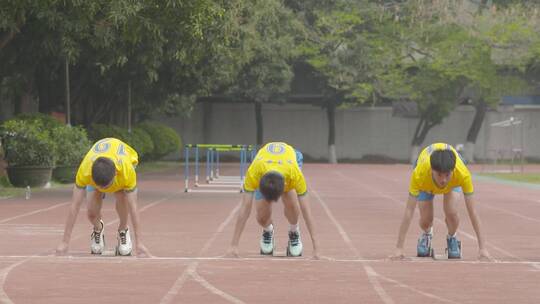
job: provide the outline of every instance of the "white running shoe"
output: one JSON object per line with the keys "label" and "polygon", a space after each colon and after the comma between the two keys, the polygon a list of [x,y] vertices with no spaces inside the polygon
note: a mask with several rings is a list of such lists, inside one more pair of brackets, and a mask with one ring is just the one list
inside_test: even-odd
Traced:
{"label": "white running shoe", "polygon": [[274,231],[264,231],[263,229],[263,233],[261,237],[260,244],[260,253],[264,255],[271,255],[273,254],[274,246],[274,239],[273,234],[274,236]]}
{"label": "white running shoe", "polygon": [[132,251],[132,244],[128,227],[124,230],[118,231],[118,235],[117,237],[118,241],[118,245],[116,249],[116,254],[122,256],[127,256],[131,255]]}
{"label": "white running shoe", "polygon": [[300,232],[298,231],[289,231],[289,240],[287,250],[287,256],[298,257],[302,255],[303,247],[300,236]]}
{"label": "white running shoe", "polygon": [[104,250],[105,246],[104,229],[104,223],[101,219],[100,221],[102,228],[100,231],[95,231],[94,229],[91,235],[91,253],[94,254],[102,254]]}

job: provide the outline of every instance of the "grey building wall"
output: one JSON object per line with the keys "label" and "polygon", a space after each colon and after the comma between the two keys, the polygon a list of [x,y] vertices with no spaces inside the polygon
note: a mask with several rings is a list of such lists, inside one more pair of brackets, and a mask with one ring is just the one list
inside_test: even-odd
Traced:
{"label": "grey building wall", "polygon": [[[336,111],[336,147],[338,159],[359,159],[367,155],[382,155],[395,159],[405,161],[409,159],[411,151],[410,145],[418,120],[409,118],[393,117],[391,107],[356,107],[358,108],[341,109]],[[200,143],[253,144],[256,139],[255,114],[253,104],[206,103],[197,105],[189,117],[155,117],[173,128],[181,135],[183,143]],[[306,105],[290,104],[286,105],[263,105],[264,141],[285,141],[300,149],[304,153],[313,158],[326,159],[328,154],[328,123],[325,110],[318,107]],[[476,143],[475,158],[485,159],[489,147],[505,144],[507,138],[488,127],[491,123],[507,119],[512,116],[523,120],[524,156],[540,158],[540,107],[516,107],[503,107],[496,111],[488,112]],[[455,145],[459,143],[465,144],[466,136],[474,115],[474,108],[470,106],[460,106],[445,119],[442,124],[434,127],[427,136],[424,145],[434,142],[445,142]]]}

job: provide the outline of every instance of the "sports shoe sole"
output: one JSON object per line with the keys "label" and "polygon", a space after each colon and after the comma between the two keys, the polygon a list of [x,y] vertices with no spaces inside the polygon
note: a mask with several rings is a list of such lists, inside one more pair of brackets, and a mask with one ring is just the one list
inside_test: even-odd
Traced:
{"label": "sports shoe sole", "polygon": [[448,248],[446,248],[446,254],[449,260],[450,259],[461,259],[462,257],[462,250],[461,241],[458,241],[459,255],[460,256],[452,256],[452,258],[449,254]]}
{"label": "sports shoe sole", "polygon": [[296,255],[293,255],[291,254],[289,246],[287,246],[287,248],[286,253],[287,257],[301,257],[303,253],[304,252],[300,252],[300,254],[295,256]]}
{"label": "sports shoe sole", "polygon": [[266,255],[268,256],[273,255],[275,247],[275,244],[273,244],[272,249],[273,250],[268,253],[263,252],[263,251],[264,250],[260,249],[260,254],[262,255]]}
{"label": "sports shoe sole", "polygon": [[115,256],[130,256],[132,255],[132,251],[131,251],[127,254],[120,254],[119,249],[119,248],[117,245],[115,248]]}

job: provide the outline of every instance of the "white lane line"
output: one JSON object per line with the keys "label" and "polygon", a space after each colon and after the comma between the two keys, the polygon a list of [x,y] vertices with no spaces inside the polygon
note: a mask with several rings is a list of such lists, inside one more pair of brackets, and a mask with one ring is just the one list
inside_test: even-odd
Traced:
{"label": "white lane line", "polygon": [[221,256],[211,257],[186,257],[179,256],[177,257],[156,257],[142,258],[114,256],[114,252],[108,255],[97,256],[91,255],[85,251],[86,256],[66,256],[44,255],[8,255],[0,256],[0,261],[26,259],[41,260],[44,262],[62,262],[66,260],[77,263],[126,263],[131,262],[136,264],[147,263],[172,262],[190,262],[194,261],[217,262],[259,262],[264,263],[268,262],[277,263],[355,263],[365,263],[384,264],[388,263],[421,264],[445,263],[475,265],[485,265],[489,264],[496,265],[522,265],[531,266],[540,269],[540,261],[516,260],[502,260],[490,261],[468,260],[449,260],[445,258],[436,260],[428,258],[407,257],[401,260],[389,260],[388,258],[374,259],[347,259],[329,258],[316,260],[308,258],[274,257],[254,257],[252,258],[248,257],[230,258]]}
{"label": "white lane line", "polygon": [[[371,267],[366,265],[367,264],[362,264],[365,270],[369,277],[373,277],[373,280],[376,280],[377,276],[374,277],[373,274],[379,275]],[[393,200],[393,198],[384,194],[366,187],[360,183],[355,183],[370,191]],[[419,293],[423,295],[429,294],[431,298],[437,298],[442,300],[440,301],[452,301],[447,299],[442,298],[435,295],[424,292]],[[343,178],[349,181],[355,181],[339,171],[334,171]],[[311,191],[316,193],[315,194],[322,205],[326,205],[319,195],[315,191]],[[420,292],[420,290],[414,288],[409,286],[412,291]],[[331,212],[327,206],[324,211]],[[400,282],[401,285],[407,286],[409,285]],[[337,228],[339,230],[344,232],[345,230]],[[349,241],[350,243],[350,238],[346,237]],[[377,280],[377,285],[381,286],[380,285]],[[370,268],[371,269],[367,269],[366,266]],[[384,301],[386,299],[380,298]],[[353,246],[352,243],[351,241],[351,246]],[[393,300],[390,298],[391,302]],[[333,216],[330,218],[334,218]]]}
{"label": "white lane line", "polygon": [[231,303],[238,304],[244,304],[246,303],[233,296],[217,288],[211,284],[207,281],[195,271],[194,270],[191,274],[191,275],[194,280],[199,283],[208,290],[213,293],[225,299]]}
{"label": "white lane line", "polygon": [[517,217],[523,219],[540,223],[540,219],[534,218],[524,215],[514,212],[500,208],[488,205],[483,205],[482,207],[489,209],[491,209]]}
{"label": "white lane line", "polygon": [[[370,191],[388,199],[401,205],[404,205],[403,201],[397,199],[372,188],[367,187],[360,183],[356,182],[356,184]],[[513,254],[489,242],[486,242],[487,245],[505,255],[512,258],[521,259]],[[477,241],[476,237],[458,228],[458,232],[463,235],[472,240]],[[355,181],[342,173],[342,172],[336,171],[337,174],[350,181]],[[436,221],[446,226],[445,222],[439,218],[435,217]],[[377,176],[375,173],[371,175]]]}
{"label": "white lane line", "polygon": [[[0,271],[0,303],[6,303],[10,304],[13,303],[7,294],[5,290],[5,283],[10,272],[15,268],[28,261],[48,253],[51,250],[33,255],[32,255],[18,262],[8,266]],[[143,212],[143,211],[160,203],[173,197],[175,195],[171,195],[171,196],[155,201],[148,205],[144,207],[139,209],[139,212]],[[71,239],[71,242],[82,237],[86,236],[86,234],[81,234]],[[114,222],[118,222],[118,219],[113,221],[106,224],[106,226],[113,224]],[[57,204],[56,206],[64,204],[64,205],[67,203]],[[178,192],[175,193],[181,193],[179,190]]]}
{"label": "white lane line", "polygon": [[0,256],[0,260],[14,260],[31,258],[35,260],[41,260],[49,262],[68,260],[73,262],[88,263],[102,262],[105,263],[125,263],[129,262],[138,263],[156,263],[169,261],[174,262],[207,261],[212,262],[232,261],[241,262],[266,262],[289,263],[392,263],[428,263],[426,264],[439,263],[466,264],[473,265],[485,265],[489,264],[498,265],[524,265],[536,267],[540,267],[540,261],[526,260],[504,260],[490,261],[449,259],[444,258],[437,260],[426,258],[408,257],[401,260],[389,260],[388,258],[374,259],[343,259],[326,257],[326,258],[317,260],[309,258],[278,257],[230,257],[217,256],[213,257],[199,256],[156,256],[145,258],[114,256],[114,250],[108,254],[99,256],[91,255],[86,251],[78,253],[86,256],[56,256],[52,254],[48,255],[8,255]]}
{"label": "white lane line", "polygon": [[[342,226],[334,216],[330,210],[327,205],[317,192],[313,189],[311,189],[311,193],[313,193],[329,218],[337,229],[342,238],[349,248],[354,254],[356,258],[361,258],[360,254],[356,248],[353,244],[350,238]],[[372,286],[376,292],[383,302],[387,304],[391,304],[395,303],[392,298],[388,295],[377,279],[376,272],[369,266],[364,263],[362,263],[363,268],[367,275],[369,281]]]}
{"label": "white lane line", "polygon": [[[189,264],[187,268],[177,279],[161,300],[160,303],[163,304],[171,303],[178,294],[184,284],[191,275],[192,278],[199,264],[198,259]],[[200,255],[204,254],[205,251],[208,250],[218,235],[223,232],[223,231],[228,224],[234,217],[241,205],[240,201],[230,213],[226,219],[222,222],[216,231],[212,236],[205,244],[201,250]]]}
{"label": "white lane line", "polygon": [[392,283],[395,284],[400,287],[411,290],[412,291],[420,294],[428,298],[439,301],[447,303],[457,304],[460,302],[457,302],[443,298],[437,296],[430,293],[425,292],[410,286],[402,283],[393,279],[377,274],[378,277],[384,280]]}
{"label": "white lane line", "polygon": [[4,223],[17,219],[28,216],[43,212],[51,210],[65,205],[71,203],[69,202],[63,202],[65,203],[60,203],[49,207],[36,210],[30,212],[7,218],[0,220],[0,224]]}
{"label": "white lane line", "polygon": [[[520,261],[524,261],[523,259],[497,246],[489,242],[486,242],[487,245],[493,249],[507,256]],[[357,184],[366,189],[373,192],[373,193],[377,193],[386,198],[395,202],[399,204],[404,204],[401,201],[391,196],[386,195],[383,193],[374,189],[366,187],[358,182]],[[458,232],[463,235],[472,240],[477,241],[476,237],[458,228]],[[540,265],[537,263],[530,264],[530,266],[540,271]],[[436,217],[435,220],[445,226],[446,224],[444,221]],[[347,179],[350,180],[347,176],[340,172],[336,171],[338,174]],[[375,173],[370,172],[370,174],[377,177],[382,178],[381,176]],[[490,208],[495,208],[494,206]]]}

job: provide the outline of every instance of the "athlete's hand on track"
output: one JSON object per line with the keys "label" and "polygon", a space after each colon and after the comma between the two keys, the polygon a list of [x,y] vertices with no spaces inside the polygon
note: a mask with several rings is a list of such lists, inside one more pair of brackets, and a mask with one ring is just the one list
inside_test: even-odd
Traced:
{"label": "athlete's hand on track", "polygon": [[68,250],[69,246],[67,242],[62,241],[57,247],[55,253],[55,255],[60,256],[62,256],[66,254]]}
{"label": "athlete's hand on track", "polygon": [[394,253],[388,257],[391,260],[402,260],[406,257],[405,256],[402,249],[397,247]]}
{"label": "athlete's hand on track", "polygon": [[237,258],[239,257],[239,253],[238,248],[237,246],[231,246],[227,251],[226,255],[224,256],[231,258]]}
{"label": "athlete's hand on track", "polygon": [[136,249],[137,249],[136,254],[137,257],[140,258],[148,258],[153,257],[153,256],[145,245],[141,243],[138,243]]}
{"label": "athlete's hand on track", "polygon": [[490,254],[487,250],[488,249],[480,249],[479,252],[478,256],[478,260],[483,261],[495,261],[495,260]]}

